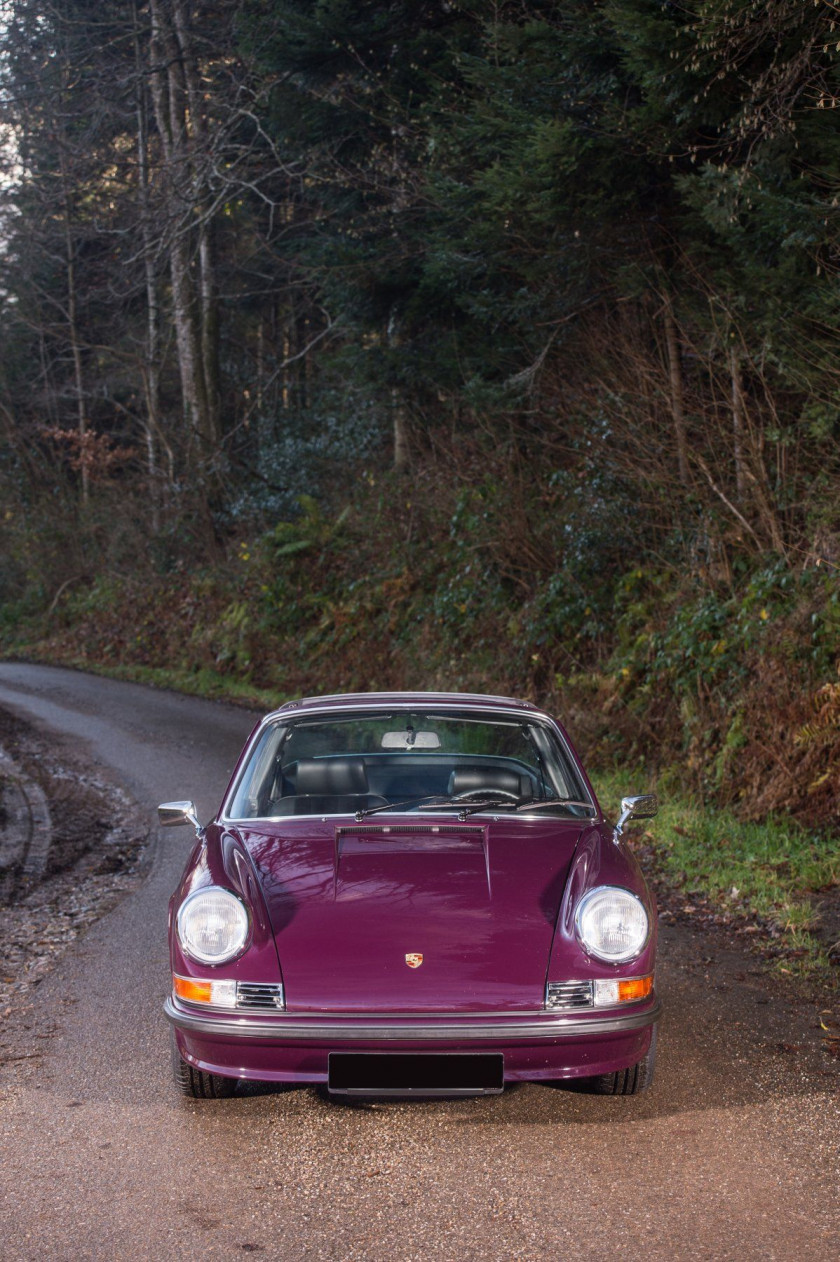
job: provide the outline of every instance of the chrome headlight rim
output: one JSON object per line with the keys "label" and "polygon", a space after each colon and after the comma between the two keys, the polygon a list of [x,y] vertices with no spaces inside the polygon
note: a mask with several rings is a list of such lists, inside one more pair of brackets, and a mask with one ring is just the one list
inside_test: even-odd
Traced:
{"label": "chrome headlight rim", "polygon": [[[620,886],[606,885],[599,885],[587,891],[580,900],[575,915],[575,928],[578,941],[588,954],[608,964],[623,965],[638,959],[649,943],[652,935],[652,924],[648,909],[640,896],[633,891]],[[598,944],[593,945],[592,940],[587,938],[583,922],[586,914],[596,900],[619,898],[631,900],[642,912],[645,922],[645,933],[638,945],[633,944],[632,949],[612,952],[606,951]]]}
{"label": "chrome headlight rim", "polygon": [[[249,909],[243,900],[231,890],[225,887],[214,885],[209,885],[193,891],[180,904],[176,917],[176,931],[178,943],[186,956],[199,963],[210,966],[227,964],[241,956],[251,942],[252,920]],[[191,940],[188,933],[187,918],[196,901],[209,896],[221,896],[236,907],[237,915],[241,914],[235,938],[223,953],[212,953],[204,951]]]}

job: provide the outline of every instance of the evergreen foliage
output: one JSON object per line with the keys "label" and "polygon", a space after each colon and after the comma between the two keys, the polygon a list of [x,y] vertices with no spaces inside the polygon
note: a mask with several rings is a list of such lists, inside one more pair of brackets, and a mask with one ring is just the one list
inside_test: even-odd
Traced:
{"label": "evergreen foliage", "polygon": [[[571,710],[605,760],[622,750],[689,767],[699,787],[754,812],[786,805],[825,816],[839,781],[830,743],[813,736],[812,696],[833,699],[838,655],[840,363],[838,348],[840,12],[832,0],[421,0],[54,0],[6,0],[1,40],[0,469],[4,498],[0,594],[7,623],[40,613],[51,636],[65,618],[124,659],[155,666],[184,652],[276,687],[332,686],[325,665],[356,686],[375,682],[371,645],[386,641],[389,683],[435,681],[529,692]],[[160,620],[167,590],[195,570],[194,622],[206,583],[213,622],[133,648],[117,621],[141,573]],[[267,664],[281,658],[291,673],[279,680]],[[112,628],[103,642],[92,609]]]}

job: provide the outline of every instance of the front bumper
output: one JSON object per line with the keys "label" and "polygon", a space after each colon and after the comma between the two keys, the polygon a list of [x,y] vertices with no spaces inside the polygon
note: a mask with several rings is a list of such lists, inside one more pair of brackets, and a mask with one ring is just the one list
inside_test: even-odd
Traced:
{"label": "front bumper", "polygon": [[505,1081],[569,1078],[614,1072],[639,1062],[650,1045],[652,1027],[661,1014],[661,1003],[654,997],[620,1011],[576,1013],[534,1012],[465,1014],[403,1014],[285,1013],[270,1017],[201,1011],[168,998],[163,1009],[173,1026],[179,1053],[194,1067],[231,1077],[272,1081],[327,1082],[329,1052],[342,1051],[498,1051],[504,1053]]}

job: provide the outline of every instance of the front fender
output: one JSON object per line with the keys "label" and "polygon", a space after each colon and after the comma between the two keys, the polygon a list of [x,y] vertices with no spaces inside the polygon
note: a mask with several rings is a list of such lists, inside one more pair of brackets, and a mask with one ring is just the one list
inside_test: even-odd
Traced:
{"label": "front fender", "polygon": [[[636,860],[625,844],[615,844],[608,828],[604,826],[592,826],[581,835],[571,863],[559,909],[549,960],[547,980],[556,981],[611,977],[632,977],[646,975],[654,971],[657,934],[657,918],[655,901]],[[590,955],[579,942],[575,928],[575,917],[581,898],[590,890],[601,885],[614,885],[629,890],[641,898],[646,907],[650,923],[648,942],[639,956],[625,964],[611,964]]]}

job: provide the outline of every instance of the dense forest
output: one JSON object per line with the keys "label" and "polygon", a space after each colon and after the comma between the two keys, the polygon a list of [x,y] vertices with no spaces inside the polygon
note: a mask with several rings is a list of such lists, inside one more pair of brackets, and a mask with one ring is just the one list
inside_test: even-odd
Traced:
{"label": "dense forest", "polygon": [[0,46],[0,633],[7,649],[83,663],[245,682],[278,698],[302,691],[434,686],[517,693],[554,706],[595,761],[631,763],[754,817],[785,807],[811,823],[835,820],[840,779],[840,286],[840,5],[816,0],[3,0]]}

